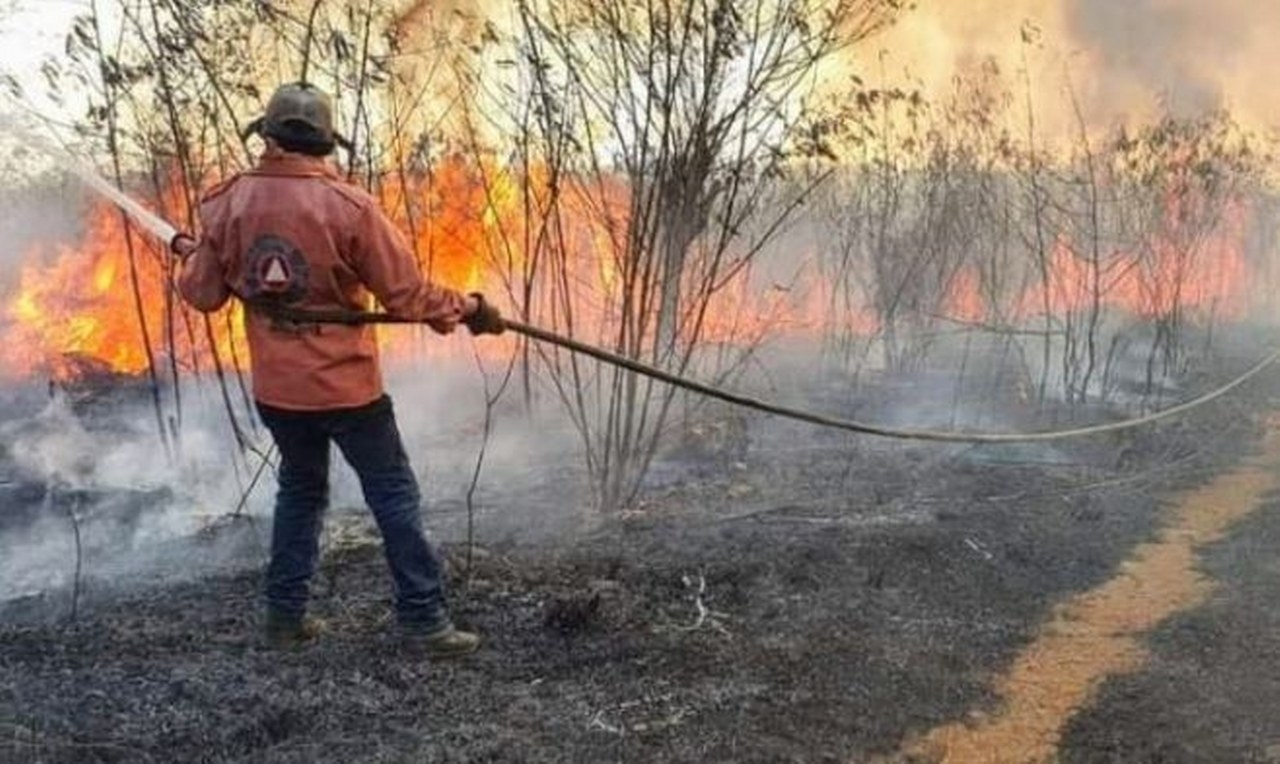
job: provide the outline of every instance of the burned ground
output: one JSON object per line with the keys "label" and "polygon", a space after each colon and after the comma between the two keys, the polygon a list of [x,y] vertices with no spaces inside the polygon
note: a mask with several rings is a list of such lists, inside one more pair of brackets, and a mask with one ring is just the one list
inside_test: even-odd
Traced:
{"label": "burned ground", "polygon": [[[479,655],[456,664],[428,664],[396,641],[390,632],[386,571],[376,546],[355,546],[329,556],[317,585],[316,610],[331,627],[317,647],[283,655],[257,646],[259,576],[252,571],[122,593],[99,590],[74,623],[12,620],[0,630],[0,759],[7,761],[406,761],[856,761],[894,753],[911,735],[992,707],[992,679],[1032,636],[1054,603],[1112,577],[1121,561],[1158,528],[1162,499],[1209,478],[1247,453],[1258,436],[1274,374],[1238,396],[1125,440],[1094,439],[1053,447],[977,448],[895,444],[775,424],[747,450],[660,467],[646,505],[568,543],[498,543],[478,549],[470,581],[463,579],[464,549],[448,544],[457,619],[487,637]],[[1274,724],[1275,676],[1274,511],[1257,514],[1209,553],[1208,570],[1229,585],[1209,606],[1173,620],[1153,636],[1154,663],[1136,675],[1110,680],[1096,705],[1073,721],[1062,752],[1067,759],[1178,761],[1261,760],[1280,733]]]}

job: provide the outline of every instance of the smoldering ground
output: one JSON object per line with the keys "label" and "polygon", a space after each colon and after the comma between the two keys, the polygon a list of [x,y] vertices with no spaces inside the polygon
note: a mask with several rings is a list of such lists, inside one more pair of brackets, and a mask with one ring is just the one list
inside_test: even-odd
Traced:
{"label": "smoldering ground", "polygon": [[[11,393],[4,414],[3,488],[6,492],[0,600],[29,599],[49,590],[66,591],[78,566],[82,584],[81,605],[91,605],[94,589],[105,585],[114,590],[259,565],[268,539],[276,460],[267,432],[240,411],[236,413],[249,444],[238,448],[222,401],[211,380],[186,382],[182,426],[167,455],[158,435],[148,387],[142,380],[92,380],[60,385],[27,385],[23,393]],[[484,539],[573,533],[590,526],[589,500],[574,469],[574,441],[561,420],[529,418],[499,409],[486,436],[479,424],[485,416],[485,398],[478,372],[466,361],[418,365],[394,371],[389,385],[405,443],[422,485],[432,533],[443,541],[464,537],[469,515]],[[334,448],[330,527],[333,544],[369,541],[375,534],[353,473]],[[484,460],[478,481],[472,481],[482,448]],[[77,566],[76,535],[83,557]],[[466,343],[462,337],[439,341]]]}
{"label": "smoldering ground", "polygon": [[[1273,374],[1236,396],[1121,443],[1106,439],[1069,443],[1051,450],[1007,451],[885,442],[756,417],[687,441],[659,466],[643,511],[614,516],[575,537],[553,534],[517,543],[483,540],[469,578],[462,575],[460,546],[446,542],[458,619],[486,634],[486,647],[468,664],[430,666],[401,651],[388,634],[386,573],[375,544],[344,548],[327,558],[317,581],[315,610],[330,619],[331,633],[311,651],[282,655],[255,646],[258,576],[253,570],[105,595],[76,622],[0,629],[1,756],[47,760],[368,761],[451,760],[859,760],[894,751],[915,733],[994,703],[988,681],[1029,637],[1054,602],[1110,578],[1130,551],[1161,524],[1160,497],[1210,479],[1253,445],[1280,379]],[[407,438],[420,431],[405,420],[431,419],[439,447],[412,447],[432,484],[462,483],[437,455],[469,451],[447,424],[471,419],[455,395],[446,410],[415,412],[396,381]],[[810,374],[806,384],[778,385],[781,396],[852,411],[874,401],[883,410],[940,395],[926,381],[854,399]],[[1163,743],[1174,759],[1196,761],[1196,751],[1238,759],[1260,748],[1257,736],[1218,736]],[[485,509],[539,520],[516,485],[495,488]],[[1072,733],[1072,750],[1087,751],[1113,733],[1092,719]],[[493,459],[534,459],[534,443],[494,439]],[[1237,368],[1253,360],[1254,337],[1225,354]],[[720,410],[703,421],[709,426],[731,414]]]}
{"label": "smoldering ground", "polygon": [[[148,387],[142,379],[94,379],[46,386],[28,383],[10,386],[0,427],[6,447],[0,455],[6,510],[0,562],[0,598],[9,604],[10,617],[65,618],[67,592],[75,586],[78,607],[91,607],[98,590],[117,596],[131,589],[259,567],[264,560],[274,487],[275,456],[267,433],[241,410],[236,413],[248,445],[239,448],[212,379],[185,381],[182,426],[167,455],[158,437]],[[543,383],[535,387],[537,403],[531,410],[513,391],[487,404],[504,362],[474,361],[454,353],[391,365],[389,384],[405,443],[424,491],[425,516],[434,539],[450,545],[470,540],[482,545],[573,543],[596,532],[610,517],[594,508],[579,435]],[[857,380],[816,362],[821,348],[791,341],[754,348],[755,362],[734,376],[730,386],[798,407],[888,426],[1009,432],[1046,428],[1054,420],[1032,401],[1034,370],[1017,369],[1001,344],[949,337],[934,344],[935,358],[971,364],[966,374],[945,372],[890,376],[872,368]],[[1068,443],[992,447],[938,446],[928,448],[825,431],[690,396],[678,397],[638,502],[646,509],[692,489],[701,496],[696,515],[748,514],[781,499],[772,490],[761,496],[747,463],[766,454],[812,452],[824,463],[835,459],[822,449],[930,454],[928,462],[982,461],[1068,468],[1080,462]],[[327,550],[370,544],[377,538],[354,476],[335,448]],[[1073,413],[1073,424],[1131,415],[1185,392],[1173,389],[1130,398],[1118,393],[1091,414]],[[826,480],[829,492],[818,504],[840,505],[846,487]],[[426,342],[464,347],[475,340],[456,335]],[[889,522],[896,506],[910,522],[920,515],[896,501],[884,514]],[[1142,358],[1115,372],[1140,377]],[[1122,445],[1144,437],[1141,431],[1117,438]],[[1104,468],[1115,455],[1107,451],[1102,461],[1082,468]]]}

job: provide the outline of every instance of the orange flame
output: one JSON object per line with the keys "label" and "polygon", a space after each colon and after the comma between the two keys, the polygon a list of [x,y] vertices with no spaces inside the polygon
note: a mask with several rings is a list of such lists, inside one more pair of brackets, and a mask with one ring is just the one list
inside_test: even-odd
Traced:
{"label": "orange flame", "polygon": [[[19,276],[18,288],[5,312],[9,321],[0,346],[0,362],[8,375],[46,374],[56,379],[67,379],[88,371],[107,371],[131,375],[145,372],[149,367],[143,326],[158,364],[162,362],[157,353],[172,324],[174,357],[181,368],[188,369],[207,351],[199,349],[208,344],[202,324],[184,322],[178,305],[170,303],[165,255],[146,237],[127,231],[120,212],[105,202],[94,207],[78,246],[37,247],[29,253]],[[225,358],[231,356],[225,322],[215,322],[212,333]],[[130,245],[134,256],[130,266]]]}
{"label": "orange flame", "polygon": [[[183,372],[211,369],[215,361],[225,366],[248,362],[239,308],[235,304],[210,317],[207,331],[204,317],[181,304],[174,291],[167,256],[151,239],[135,232],[128,234],[120,212],[108,202],[98,202],[90,209],[85,230],[76,245],[41,246],[27,253],[15,290],[0,313],[0,361],[7,376],[45,375],[57,380],[69,380],[94,371],[133,375],[148,372],[148,343],[155,363],[163,370],[172,362]],[[377,189],[385,211],[409,237],[424,276],[466,292],[487,287],[485,250],[492,245],[499,219],[513,216],[509,177],[497,174],[482,184],[479,172],[460,158],[443,161],[431,174],[404,181],[394,177],[385,178]],[[390,354],[408,354],[415,349],[404,332],[387,331],[382,338]],[[177,186],[173,197],[158,206],[163,210],[177,208]]]}
{"label": "orange flame", "polygon": [[[165,257],[154,244],[135,234],[132,269],[123,218],[106,202],[94,207],[79,245],[31,251],[0,321],[0,360],[7,375],[70,378],[95,370],[134,375],[148,371],[143,325],[157,366],[191,372],[248,360],[238,311],[206,320],[175,301]],[[500,303],[519,285],[512,281],[533,255],[524,250],[537,238],[521,192],[547,193],[537,177],[524,184],[510,172],[457,157],[443,160],[429,173],[408,178],[384,177],[376,189],[385,210],[408,236],[424,276],[463,291],[482,291]],[[1244,246],[1247,210],[1243,203],[1228,205],[1217,228],[1194,240],[1178,228],[1184,202],[1169,204],[1157,234],[1131,250],[1102,253],[1097,269],[1099,306],[1146,318],[1161,317],[1176,309],[1211,310],[1224,317],[1238,316],[1247,280]],[[712,344],[751,344],[775,335],[816,337],[833,328],[872,336],[880,329],[873,310],[839,300],[817,266],[820,253],[813,253],[792,284],[756,284],[747,268],[715,294],[703,316],[685,319],[685,331],[697,320],[702,341]],[[626,237],[627,189],[617,181],[584,188],[568,183],[562,189],[563,218],[558,233],[566,278],[542,289],[573,293],[573,335],[594,342],[616,336],[622,272],[611,254]],[[1093,261],[1065,236],[1058,239],[1049,256],[1047,284],[1036,278],[1009,302],[1005,319],[1033,320],[1045,314],[1087,310],[1093,305],[1095,271]],[[965,267],[955,273],[940,308],[946,318],[969,323],[992,321],[995,312],[976,268]],[[382,335],[387,354],[395,359],[422,352],[418,334],[390,329]],[[567,331],[563,311],[545,307],[530,319]],[[507,352],[510,343],[486,343],[487,351]]]}

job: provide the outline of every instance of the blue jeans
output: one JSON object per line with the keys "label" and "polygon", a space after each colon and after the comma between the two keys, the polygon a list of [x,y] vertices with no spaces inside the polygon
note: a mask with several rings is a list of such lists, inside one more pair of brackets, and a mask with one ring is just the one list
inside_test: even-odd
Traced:
{"label": "blue jeans", "polygon": [[397,615],[402,626],[430,630],[448,623],[439,563],[424,535],[420,512],[421,494],[397,429],[391,399],[385,395],[372,403],[358,408],[317,411],[289,411],[258,404],[259,415],[271,433],[281,456],[269,563],[265,591],[268,607],[281,615],[301,617],[306,609],[310,582],[318,565],[319,539],[329,498],[330,441],[334,442],[358,476],[366,503],[371,509],[383,539],[385,554],[393,579]]}

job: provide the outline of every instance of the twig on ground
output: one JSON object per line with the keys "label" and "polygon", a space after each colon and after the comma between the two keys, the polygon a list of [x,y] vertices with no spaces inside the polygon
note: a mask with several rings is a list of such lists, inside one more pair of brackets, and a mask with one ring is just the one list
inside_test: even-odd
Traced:
{"label": "twig on ground", "polygon": [[983,545],[972,537],[967,537],[963,540],[965,545],[988,561],[993,561],[995,556]]}
{"label": "twig on ground", "polygon": [[620,735],[625,734],[625,730],[620,727],[612,725],[603,720],[604,709],[600,709],[592,717],[587,726],[589,730],[600,730],[611,734]]}
{"label": "twig on ground", "polygon": [[[642,697],[618,703],[610,708],[597,710],[588,723],[588,730],[599,730],[623,736],[629,732],[650,732],[681,725],[692,715],[693,709],[689,707],[679,707],[674,704],[677,694],[673,692],[660,695],[646,695]],[[607,710],[617,714],[620,721],[618,725],[610,724],[603,719]]]}
{"label": "twig on ground", "polygon": [[[705,621],[708,613],[707,609],[703,602],[703,595],[706,590],[706,585],[705,576],[700,574],[698,578],[698,589],[695,595],[695,606],[697,610],[697,616],[695,621],[690,627],[684,627],[688,630],[695,630],[701,627]],[[690,578],[685,575],[682,579],[683,584],[688,588],[692,585]]]}
{"label": "twig on ground", "polygon": [[[708,608],[704,602],[704,596],[707,588],[705,576],[700,573],[697,579],[697,590],[694,595],[694,604],[697,614],[693,623],[687,626],[677,626],[676,630],[688,632],[696,631],[708,625],[725,635],[729,633],[721,621],[730,618],[727,614]],[[687,575],[682,577],[682,582],[686,588],[694,587],[694,581]]]}

